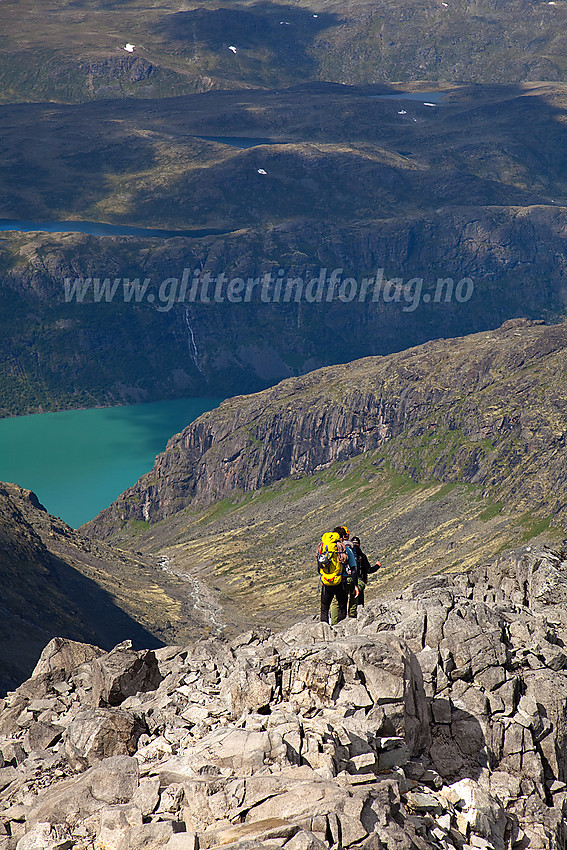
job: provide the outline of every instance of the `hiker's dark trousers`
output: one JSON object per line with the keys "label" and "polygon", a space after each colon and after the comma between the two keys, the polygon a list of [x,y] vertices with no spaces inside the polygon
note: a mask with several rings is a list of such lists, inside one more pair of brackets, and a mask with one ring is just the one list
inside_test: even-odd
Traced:
{"label": "hiker's dark trousers", "polygon": [[346,583],[343,579],[339,585],[332,586],[321,583],[321,609],[320,618],[321,622],[329,622],[329,610],[331,602],[336,595],[338,606],[338,618],[337,622],[346,618],[347,614],[347,588]]}

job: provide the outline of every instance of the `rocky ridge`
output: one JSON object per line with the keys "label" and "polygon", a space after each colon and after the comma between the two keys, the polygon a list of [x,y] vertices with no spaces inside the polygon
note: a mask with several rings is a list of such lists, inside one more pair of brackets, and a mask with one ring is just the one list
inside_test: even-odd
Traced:
{"label": "rocky ridge", "polygon": [[104,850],[209,848],[315,850],[332,847],[453,849],[564,848],[563,806],[567,795],[565,749],[567,701],[567,562],[563,553],[527,547],[504,555],[473,573],[456,576],[432,576],[365,607],[358,618],[333,627],[311,621],[298,623],[279,635],[258,628],[229,643],[207,638],[188,645],[135,653],[126,642],[107,653],[93,646],[56,638],[45,648],[31,678],[4,699],[0,713],[0,847],[4,850]]}

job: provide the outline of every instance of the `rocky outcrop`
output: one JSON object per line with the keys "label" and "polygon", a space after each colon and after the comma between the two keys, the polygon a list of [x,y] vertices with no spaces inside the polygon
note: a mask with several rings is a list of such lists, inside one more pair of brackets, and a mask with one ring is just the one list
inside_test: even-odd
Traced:
{"label": "rocky outcrop", "polygon": [[134,652],[129,645],[119,645],[104,657],[96,659],[92,665],[92,678],[90,682],[92,706],[118,706],[130,696],[137,693],[155,690],[161,679],[155,654],[151,651],[141,654]]}
{"label": "rocky outcrop", "polygon": [[143,57],[121,56],[94,60],[80,65],[80,71],[88,77],[91,85],[99,87],[103,83],[107,83],[113,80],[135,83],[148,79],[152,73],[152,64]]}
{"label": "rocky outcrop", "polygon": [[[127,644],[108,654],[70,646],[67,659],[76,654],[78,665],[65,664],[47,686],[42,670],[5,699],[0,715],[0,846],[5,850],[113,848],[203,848],[322,850],[326,848],[482,848],[498,850],[527,847],[556,849],[565,846],[563,807],[567,795],[565,751],[567,704],[567,617],[563,602],[567,586],[567,561],[558,553],[526,547],[468,575],[431,577],[365,607],[358,618],[333,627],[304,621],[277,635],[258,628],[229,643],[207,638],[185,647],[167,647],[156,651],[161,681],[151,675],[140,691],[124,698],[117,707],[93,708],[93,685],[104,670],[105,692],[110,693],[121,658],[125,673],[137,665]],[[45,652],[47,657],[66,649],[60,640]],[[97,738],[104,746],[89,746]]]}
{"label": "rocky outcrop", "polygon": [[560,515],[565,509],[565,470],[561,460],[567,427],[564,388],[557,376],[563,369],[567,351],[567,324],[547,326],[514,319],[495,332],[428,344],[384,358],[369,358],[342,366],[329,367],[282,383],[257,395],[234,398],[197,420],[172,439],[152,470],[86,527],[93,536],[110,536],[131,519],[157,522],[192,503],[205,504],[237,493],[252,491],[283,478],[310,474],[330,464],[384,446],[385,456],[401,471],[408,471],[420,480],[468,481],[493,489],[499,499],[505,494],[509,506],[521,501],[530,508]]}

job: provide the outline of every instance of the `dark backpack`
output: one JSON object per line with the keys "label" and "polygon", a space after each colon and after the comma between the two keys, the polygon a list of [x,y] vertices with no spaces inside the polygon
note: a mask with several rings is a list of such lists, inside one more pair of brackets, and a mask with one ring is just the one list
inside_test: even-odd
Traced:
{"label": "dark backpack", "polygon": [[[347,580],[352,579],[354,580],[357,576],[357,566],[351,566],[349,559],[343,566],[343,574]],[[356,556],[356,553],[353,547],[345,547],[346,549],[350,548]],[[347,556],[348,559],[348,553]]]}

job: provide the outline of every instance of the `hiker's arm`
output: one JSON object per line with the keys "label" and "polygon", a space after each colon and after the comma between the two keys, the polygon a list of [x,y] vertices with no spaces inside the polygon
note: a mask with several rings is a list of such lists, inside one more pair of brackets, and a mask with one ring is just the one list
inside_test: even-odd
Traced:
{"label": "hiker's arm", "polygon": [[368,573],[374,573],[378,571],[382,566],[381,562],[377,561],[375,565],[371,566],[368,567]]}
{"label": "hiker's arm", "polygon": [[353,548],[349,546],[346,547],[351,572],[349,578],[352,579],[354,587],[354,593],[355,599],[358,594],[358,579],[359,575],[357,562],[356,555]]}

